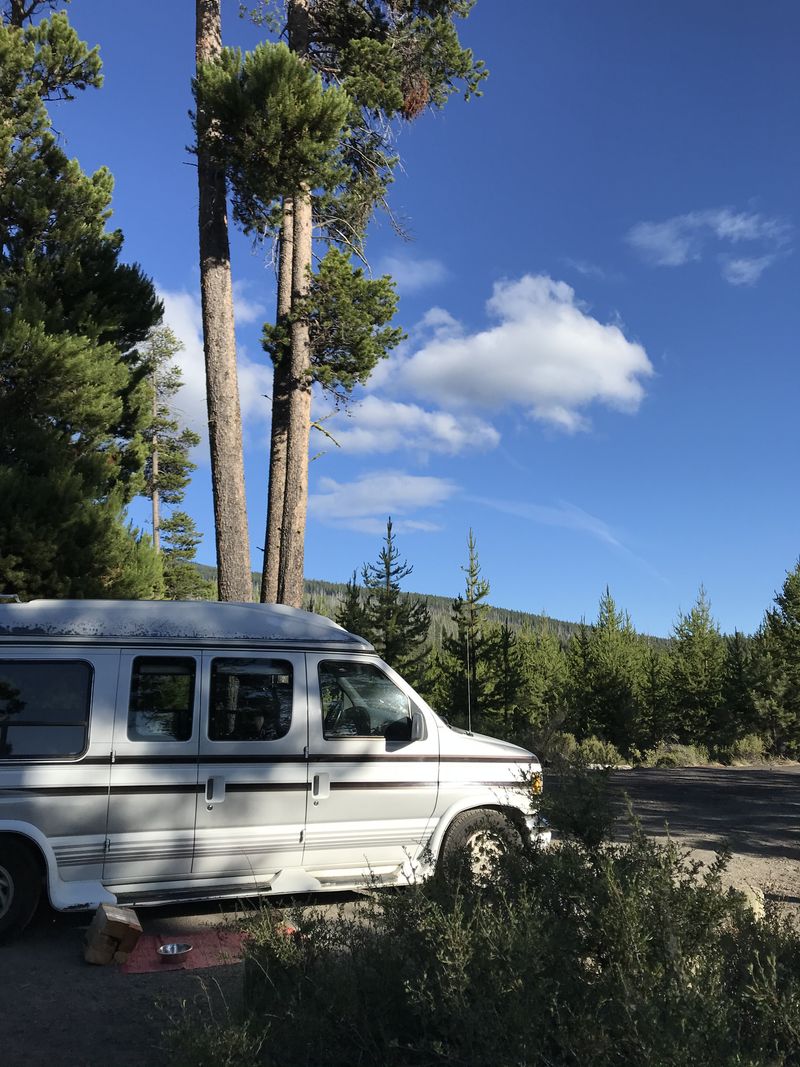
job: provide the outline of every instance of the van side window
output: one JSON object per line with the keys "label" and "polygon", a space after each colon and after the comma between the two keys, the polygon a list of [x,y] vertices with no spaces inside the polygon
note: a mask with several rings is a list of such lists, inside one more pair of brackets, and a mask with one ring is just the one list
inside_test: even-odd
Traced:
{"label": "van side window", "polygon": [[89,663],[73,661],[4,661],[0,662],[0,759],[21,759],[35,757],[60,757],[80,755],[86,748],[93,670]]}
{"label": "van side window", "polygon": [[411,710],[409,698],[378,668],[371,664],[342,661],[323,661],[318,664],[323,722],[323,734],[326,739],[353,737],[381,737],[396,741],[411,740]]}
{"label": "van side window", "polygon": [[291,724],[292,713],[293,672],[291,663],[282,660],[257,658],[247,659],[218,658],[212,661],[211,674],[211,695],[209,715],[209,739],[213,741],[229,741],[276,740],[286,735]]}
{"label": "van side window", "polygon": [[194,702],[196,666],[194,658],[186,657],[136,657],[133,662],[128,717],[128,739],[136,741],[186,741],[191,739]]}

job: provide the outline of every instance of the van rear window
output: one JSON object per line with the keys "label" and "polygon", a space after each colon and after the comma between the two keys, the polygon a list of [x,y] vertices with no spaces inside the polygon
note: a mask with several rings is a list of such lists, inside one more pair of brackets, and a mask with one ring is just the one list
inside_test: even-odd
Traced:
{"label": "van rear window", "polygon": [[0,660],[0,759],[21,759],[78,756],[86,749],[93,671],[89,664],[81,661],[18,661]]}

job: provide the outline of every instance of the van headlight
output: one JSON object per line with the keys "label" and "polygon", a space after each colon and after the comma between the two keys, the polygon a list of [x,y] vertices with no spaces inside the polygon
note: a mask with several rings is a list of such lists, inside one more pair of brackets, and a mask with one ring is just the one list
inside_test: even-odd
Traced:
{"label": "van headlight", "polygon": [[532,794],[537,796],[542,794],[543,790],[543,776],[541,772],[535,772],[531,775],[530,782],[530,786]]}

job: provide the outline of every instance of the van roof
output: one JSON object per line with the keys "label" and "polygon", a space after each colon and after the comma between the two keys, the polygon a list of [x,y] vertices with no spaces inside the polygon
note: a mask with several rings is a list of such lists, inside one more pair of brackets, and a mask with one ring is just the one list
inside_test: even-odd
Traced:
{"label": "van roof", "polygon": [[0,638],[60,638],[151,643],[181,643],[269,645],[324,648],[334,650],[373,651],[372,645],[363,638],[353,635],[327,617],[282,605],[197,601],[78,600],[35,600],[24,604],[0,604]]}

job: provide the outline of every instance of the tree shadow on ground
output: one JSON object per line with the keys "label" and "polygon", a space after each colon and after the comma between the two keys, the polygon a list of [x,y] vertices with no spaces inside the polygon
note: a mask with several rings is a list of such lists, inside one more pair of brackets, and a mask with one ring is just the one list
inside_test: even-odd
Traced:
{"label": "tree shadow on ground", "polygon": [[624,840],[631,832],[626,817],[626,796],[645,833],[651,836],[664,836],[666,832],[682,844],[692,848],[714,850],[727,842],[732,850],[740,854],[800,861],[800,767],[782,769],[766,768],[728,769],[724,768],[644,769],[614,772],[609,782],[621,816],[617,836]]}

